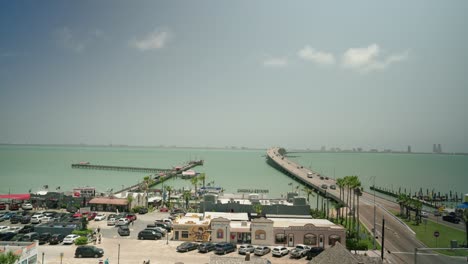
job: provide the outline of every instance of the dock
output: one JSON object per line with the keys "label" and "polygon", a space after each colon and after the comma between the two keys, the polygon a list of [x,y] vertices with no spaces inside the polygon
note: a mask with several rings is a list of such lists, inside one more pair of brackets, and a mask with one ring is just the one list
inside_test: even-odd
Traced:
{"label": "dock", "polygon": [[79,164],[72,164],[71,167],[77,169],[84,169],[101,170],[105,170],[124,171],[139,172],[154,173],[167,172],[171,170],[169,169],[152,168],[142,167],[121,166],[101,165],[87,164],[83,164],[77,163]]}

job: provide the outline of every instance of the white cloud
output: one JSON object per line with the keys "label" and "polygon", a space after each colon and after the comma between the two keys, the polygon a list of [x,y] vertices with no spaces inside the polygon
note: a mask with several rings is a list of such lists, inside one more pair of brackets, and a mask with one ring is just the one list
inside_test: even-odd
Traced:
{"label": "white cloud", "polygon": [[158,30],[156,30],[143,37],[145,38],[139,39],[134,39],[131,43],[132,46],[137,49],[141,51],[145,51],[164,48],[171,36],[170,32],[166,30],[162,31]]}
{"label": "white cloud", "polygon": [[103,32],[98,29],[95,30],[82,38],[77,37],[75,33],[73,33],[71,29],[67,27],[62,27],[64,28],[58,29],[55,33],[55,37],[57,42],[63,47],[78,53],[84,51],[89,44],[102,36]]}
{"label": "white cloud", "polygon": [[322,51],[318,51],[309,46],[305,46],[305,47],[297,52],[298,56],[303,59],[308,61],[312,61],[319,64],[326,65],[331,65],[335,63],[335,58],[333,54],[331,53],[326,52]]}
{"label": "white cloud", "polygon": [[266,67],[275,67],[273,68],[285,67],[288,65],[288,61],[287,58],[283,58],[279,57],[275,58],[271,57],[271,58],[266,59],[263,61],[263,65]]}
{"label": "white cloud", "polygon": [[408,56],[408,52],[397,54],[393,54],[386,56],[384,56],[382,51],[377,44],[372,44],[365,48],[351,48],[346,51],[343,55],[342,60],[342,67],[353,69],[363,73],[366,73],[377,70],[383,70],[392,64],[401,61],[406,60]]}

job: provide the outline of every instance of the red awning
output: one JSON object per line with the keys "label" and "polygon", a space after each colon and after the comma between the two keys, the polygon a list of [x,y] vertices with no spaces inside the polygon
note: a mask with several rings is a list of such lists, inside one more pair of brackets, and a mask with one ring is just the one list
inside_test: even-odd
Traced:
{"label": "red awning", "polygon": [[23,200],[28,200],[30,199],[30,195],[29,193],[27,194],[12,194],[4,195],[0,195],[0,199],[6,199]]}

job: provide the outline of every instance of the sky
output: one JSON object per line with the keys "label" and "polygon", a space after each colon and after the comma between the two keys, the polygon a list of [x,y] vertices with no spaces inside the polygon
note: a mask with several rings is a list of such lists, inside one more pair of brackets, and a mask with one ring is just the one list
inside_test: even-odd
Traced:
{"label": "sky", "polygon": [[468,33],[468,1],[163,1],[26,1],[1,1],[0,6],[0,143],[25,144],[77,144],[218,147],[230,146],[264,148],[279,146],[289,148],[352,147],[404,150],[411,144],[413,151],[431,151],[434,143],[441,143],[444,152],[468,152]]}

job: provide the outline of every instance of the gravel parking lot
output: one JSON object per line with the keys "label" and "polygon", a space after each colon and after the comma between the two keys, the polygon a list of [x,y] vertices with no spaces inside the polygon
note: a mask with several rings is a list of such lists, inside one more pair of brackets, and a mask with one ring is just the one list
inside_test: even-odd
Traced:
{"label": "gravel parking lot", "polygon": [[[128,226],[131,232],[130,236],[124,237],[119,236],[117,232],[117,227],[107,225],[106,221],[90,221],[88,227],[93,229],[100,228],[102,235],[102,243],[95,246],[102,248],[105,252],[104,257],[100,259],[109,259],[109,263],[133,264],[142,263],[146,260],[151,260],[151,263],[174,263],[179,262],[187,264],[192,263],[209,263],[210,256],[214,254],[213,251],[205,254],[200,253],[196,250],[190,252],[182,253],[176,252],[176,247],[183,242],[170,240],[171,234],[169,234],[169,241],[164,237],[160,240],[138,240],[137,235],[139,231],[144,229],[147,224],[154,223],[154,220],[168,217],[169,213],[154,212],[143,215],[137,215],[138,220]],[[42,257],[44,257],[44,263],[49,264],[97,264],[99,259],[89,258],[78,259],[74,257],[75,245],[46,245],[39,246],[38,255],[39,263],[42,263]],[[303,264],[309,262],[303,258],[299,260],[291,259],[287,256],[280,258],[274,258],[270,253],[261,258],[267,258],[273,263],[299,263]],[[19,226],[23,226],[20,224],[11,224],[7,221],[0,224],[0,225]],[[241,256],[236,252],[225,255],[231,257],[236,257]],[[60,253],[63,253],[63,260],[60,259]],[[119,258],[119,245],[120,247],[120,261]],[[251,258],[257,258],[253,254]]]}

